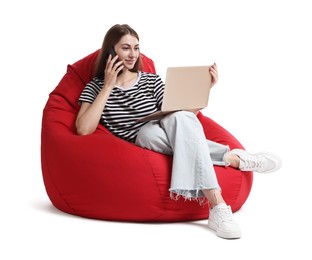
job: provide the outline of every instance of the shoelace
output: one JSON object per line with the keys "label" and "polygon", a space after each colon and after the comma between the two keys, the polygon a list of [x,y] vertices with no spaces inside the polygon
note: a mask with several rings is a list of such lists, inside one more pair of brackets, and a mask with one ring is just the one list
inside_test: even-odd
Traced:
{"label": "shoelace", "polygon": [[242,169],[247,170],[256,170],[260,172],[264,167],[264,161],[262,157],[261,157],[251,156],[253,157],[241,158],[241,159],[244,163],[243,167],[241,167]]}
{"label": "shoelace", "polygon": [[219,215],[222,220],[223,221],[230,222],[234,221],[233,218],[232,213],[230,209],[230,207],[226,207],[228,208],[220,208],[218,214],[219,212]]}

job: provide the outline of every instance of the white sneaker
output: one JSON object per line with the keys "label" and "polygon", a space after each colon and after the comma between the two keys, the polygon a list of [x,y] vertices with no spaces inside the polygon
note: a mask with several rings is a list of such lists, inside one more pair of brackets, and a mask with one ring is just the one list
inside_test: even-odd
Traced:
{"label": "white sneaker", "polygon": [[240,149],[234,149],[229,152],[236,155],[240,158],[239,170],[244,171],[255,171],[261,173],[268,173],[276,171],[281,168],[282,162],[280,158],[276,155],[269,153],[257,153],[253,154],[249,153],[244,150]]}
{"label": "white sneaker", "polygon": [[208,225],[209,228],[215,231],[218,236],[222,238],[231,239],[240,238],[241,236],[241,230],[239,226],[236,222],[233,217],[233,214],[231,210],[231,207],[226,205],[225,203],[221,203],[216,206],[210,210],[209,214]]}

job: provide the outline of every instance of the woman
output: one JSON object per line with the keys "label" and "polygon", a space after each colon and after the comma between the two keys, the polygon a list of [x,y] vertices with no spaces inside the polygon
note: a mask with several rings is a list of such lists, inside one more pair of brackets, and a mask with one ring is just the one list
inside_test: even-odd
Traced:
{"label": "woman", "polygon": [[[277,156],[266,153],[252,154],[240,149],[229,150],[227,146],[206,140],[202,126],[194,113],[185,111],[176,112],[168,115],[161,119],[148,122],[139,122],[139,118],[146,116],[160,109],[164,90],[164,85],[159,75],[141,72],[141,68],[139,44],[139,36],[129,25],[116,25],[110,28],[105,36],[101,50],[97,60],[94,77],[86,86],[79,99],[81,106],[76,121],[77,134],[86,135],[94,132],[99,122],[117,136],[144,148],[173,156],[171,183],[170,191],[171,197],[177,199],[180,195],[186,199],[194,199],[202,203],[207,200],[211,208],[208,223],[208,227],[216,232],[221,238],[238,238],[242,235],[240,228],[234,219],[231,209],[224,201],[216,176],[213,165],[238,168],[243,171],[255,171],[266,173],[278,170],[281,166],[281,161]],[[212,64],[210,70],[213,86],[218,80],[218,73],[216,64]]]}

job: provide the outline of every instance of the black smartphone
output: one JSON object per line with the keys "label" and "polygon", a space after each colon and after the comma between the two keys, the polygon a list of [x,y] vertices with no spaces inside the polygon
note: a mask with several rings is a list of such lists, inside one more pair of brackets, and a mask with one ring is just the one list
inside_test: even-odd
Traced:
{"label": "black smartphone", "polygon": [[[112,59],[117,55],[116,52],[115,52],[113,47],[111,47],[108,51],[105,59],[106,61],[106,63],[109,57],[109,55],[113,56],[111,57]],[[122,69],[118,74],[117,76],[118,76],[122,73]],[[119,63],[119,59],[117,59],[117,61],[113,64],[115,65],[118,61]]]}

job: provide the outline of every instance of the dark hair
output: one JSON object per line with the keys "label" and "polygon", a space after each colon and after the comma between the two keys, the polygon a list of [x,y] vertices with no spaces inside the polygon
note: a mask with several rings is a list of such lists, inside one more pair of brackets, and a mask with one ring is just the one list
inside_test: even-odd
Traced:
{"label": "dark hair", "polygon": [[[102,46],[96,60],[95,65],[94,77],[103,78],[104,80],[104,70],[106,66],[106,59],[108,55],[109,50],[117,44],[123,36],[127,35],[131,35],[135,37],[139,40],[139,37],[135,30],[130,27],[129,25],[125,24],[117,24],[113,26],[107,31],[107,32],[104,38]],[[142,68],[141,57],[139,57],[136,62],[134,66],[130,71],[135,72],[136,72]]]}

